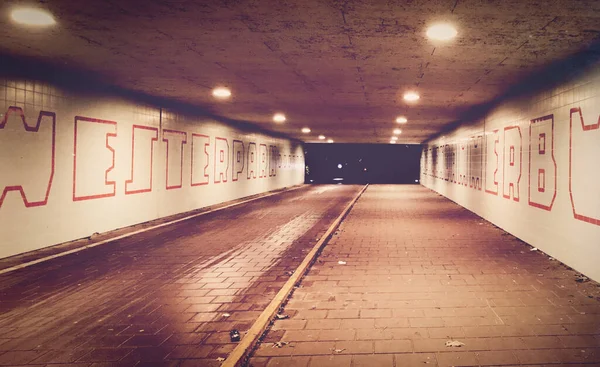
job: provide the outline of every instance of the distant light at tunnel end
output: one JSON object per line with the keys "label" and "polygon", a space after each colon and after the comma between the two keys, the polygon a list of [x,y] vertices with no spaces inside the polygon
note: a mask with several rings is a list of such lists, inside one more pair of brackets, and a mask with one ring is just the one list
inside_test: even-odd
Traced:
{"label": "distant light at tunnel end", "polygon": [[456,37],[457,31],[452,25],[445,23],[439,23],[433,25],[429,27],[426,33],[427,37],[432,40],[443,41],[447,41],[452,39]]}
{"label": "distant light at tunnel end", "polygon": [[230,97],[231,95],[231,90],[225,87],[217,87],[212,90],[212,95],[216,98],[222,99],[226,99]]}
{"label": "distant light at tunnel end", "polygon": [[279,122],[279,123],[287,121],[286,120],[286,116],[282,113],[276,113],[275,115],[274,113],[273,120],[275,122]]}
{"label": "distant light at tunnel end", "polygon": [[420,99],[420,97],[418,93],[414,92],[406,92],[403,97],[405,101],[412,102],[414,102]]}
{"label": "distant light at tunnel end", "polygon": [[11,13],[11,17],[13,21],[19,24],[30,26],[39,26],[39,27],[55,25],[56,23],[55,19],[50,13],[45,10],[37,8],[27,7],[13,9]]}

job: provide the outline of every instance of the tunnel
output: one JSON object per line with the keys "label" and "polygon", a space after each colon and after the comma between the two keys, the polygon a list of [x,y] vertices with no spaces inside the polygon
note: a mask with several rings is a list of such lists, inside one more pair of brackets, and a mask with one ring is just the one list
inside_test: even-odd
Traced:
{"label": "tunnel", "polygon": [[166,366],[170,367],[551,366],[600,365],[600,2],[592,0],[215,0],[5,1],[0,8],[0,366],[75,367]]}

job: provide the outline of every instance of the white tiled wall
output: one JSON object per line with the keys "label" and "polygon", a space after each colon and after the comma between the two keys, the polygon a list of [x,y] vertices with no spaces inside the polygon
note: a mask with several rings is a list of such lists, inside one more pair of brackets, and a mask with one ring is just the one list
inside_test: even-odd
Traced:
{"label": "white tiled wall", "polygon": [[[421,181],[423,185],[438,192],[541,250],[594,279],[600,281],[600,66],[574,80],[536,95],[509,101],[496,108],[481,120],[468,123],[424,146],[421,162]],[[460,177],[465,171],[467,175],[465,182]]]}
{"label": "white tiled wall", "polygon": [[154,106],[143,105],[118,98],[76,95],[43,83],[25,80],[0,80],[0,257],[6,257],[106,231],[251,195],[302,183],[304,179],[304,156],[302,146],[296,142],[259,133],[246,131],[201,117],[188,116]]}

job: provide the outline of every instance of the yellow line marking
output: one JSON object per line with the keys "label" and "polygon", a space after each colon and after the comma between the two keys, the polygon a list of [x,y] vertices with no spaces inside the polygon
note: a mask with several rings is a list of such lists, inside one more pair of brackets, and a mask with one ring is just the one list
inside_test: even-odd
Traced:
{"label": "yellow line marking", "polygon": [[331,225],[326,232],[308,254],[292,275],[250,328],[242,340],[221,365],[221,367],[238,367],[248,353],[256,344],[281,306],[284,301],[288,298],[293,288],[299,280],[306,272],[311,264],[314,260],[319,252],[325,245],[334,232],[362,194],[367,189],[368,183],[362,189],[347,206],[344,210]]}

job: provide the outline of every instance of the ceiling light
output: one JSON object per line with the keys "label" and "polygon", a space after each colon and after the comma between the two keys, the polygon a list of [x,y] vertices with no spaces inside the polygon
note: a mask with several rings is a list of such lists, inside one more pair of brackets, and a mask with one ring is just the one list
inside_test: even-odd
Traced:
{"label": "ceiling light", "polygon": [[318,138],[320,140],[324,140],[326,137],[323,135],[319,135]]}
{"label": "ceiling light", "polygon": [[301,129],[302,133],[310,133],[311,131],[311,129],[307,127],[305,127]]}
{"label": "ceiling light", "polygon": [[396,122],[401,124],[406,123],[407,123],[407,118],[403,116],[400,116],[396,118]]}
{"label": "ceiling light", "polygon": [[286,116],[282,113],[276,113],[275,115],[274,113],[273,120],[275,122],[285,122],[286,120]]}
{"label": "ceiling light", "polygon": [[398,135],[402,133],[402,130],[400,129],[394,129],[393,132],[395,135]]}
{"label": "ceiling light", "polygon": [[419,94],[418,94],[415,92],[406,92],[403,97],[405,101],[412,102],[419,100],[420,98]]}
{"label": "ceiling light", "polygon": [[397,141],[398,139],[398,137],[394,136],[392,136],[391,139],[393,141]]}
{"label": "ceiling light", "polygon": [[48,12],[44,10],[36,8],[19,8],[11,11],[11,18],[17,23],[30,26],[48,26],[56,24],[54,17]]}
{"label": "ceiling light", "polygon": [[328,139],[327,142],[330,143],[334,143],[334,140],[332,139]]}
{"label": "ceiling light", "polygon": [[212,95],[217,98],[221,99],[225,99],[230,97],[231,95],[231,90],[225,87],[218,87],[212,90]]}
{"label": "ceiling light", "polygon": [[396,141],[394,140],[390,140],[390,144],[396,144]]}
{"label": "ceiling light", "polygon": [[439,23],[441,24],[436,24],[429,27],[426,33],[428,38],[433,40],[446,41],[452,39],[457,36],[457,31],[452,25],[444,23]]}

